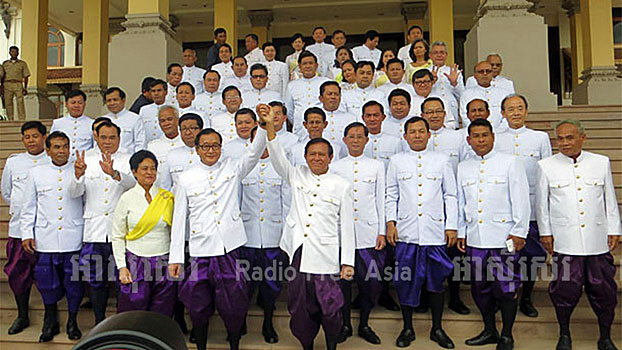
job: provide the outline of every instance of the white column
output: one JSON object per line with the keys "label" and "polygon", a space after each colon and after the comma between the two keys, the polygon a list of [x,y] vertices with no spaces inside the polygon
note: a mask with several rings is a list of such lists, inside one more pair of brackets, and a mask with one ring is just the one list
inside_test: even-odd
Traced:
{"label": "white column", "polygon": [[529,102],[530,110],[534,111],[557,110],[557,100],[555,94],[550,92],[549,83],[549,70],[547,28],[542,17],[527,11],[533,4],[525,0],[482,0],[478,10],[479,19],[467,35],[467,39],[465,43],[465,71],[468,75],[472,75],[474,65],[479,61],[484,60],[489,53],[496,52],[502,55],[504,63],[502,75],[514,80],[516,92],[525,95]]}

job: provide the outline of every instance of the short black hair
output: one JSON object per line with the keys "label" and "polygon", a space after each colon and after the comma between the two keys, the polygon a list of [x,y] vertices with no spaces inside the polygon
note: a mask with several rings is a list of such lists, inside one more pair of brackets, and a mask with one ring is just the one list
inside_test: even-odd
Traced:
{"label": "short black hair", "polygon": [[422,102],[420,106],[421,107],[421,111],[423,114],[424,107],[426,103],[436,101],[440,103],[444,111],[445,107],[444,103],[442,99],[438,97],[428,97]]}
{"label": "short black hair", "polygon": [[216,134],[217,135],[219,139],[219,143],[222,144],[222,137],[220,133],[214,129],[212,128],[205,128],[198,133],[195,139],[195,145],[198,146],[200,142],[200,138],[204,135]]}
{"label": "short black hair", "polygon": [[426,40],[425,40],[421,38],[417,38],[419,39],[414,40],[412,44],[410,46],[408,52],[409,56],[414,63],[416,60],[416,56],[414,53],[414,48],[417,43],[422,42],[426,50],[424,57],[425,61],[429,60],[429,45]]}
{"label": "short black hair", "polygon": [[338,87],[340,93],[341,91],[341,89],[340,84],[333,80],[328,80],[321,84],[320,89],[320,96],[323,95],[323,94],[328,86],[334,86]]}
{"label": "short black hair", "polygon": [[528,103],[526,99],[523,95],[517,94],[510,94],[503,98],[503,99],[501,102],[501,110],[504,111],[505,111],[505,107],[504,105],[506,101],[507,100],[514,97],[517,97],[522,99],[525,105],[525,109],[528,109]]}
{"label": "short black hair", "polygon": [[380,103],[374,100],[370,100],[363,105],[361,111],[363,116],[365,113],[365,109],[374,106],[378,106],[380,110],[381,113],[384,114],[384,106]]}
{"label": "short black hair", "polygon": [[241,108],[235,113],[234,117],[234,121],[237,122],[238,115],[250,115],[254,121],[257,121],[257,117],[255,113],[252,109],[248,108]]}
{"label": "short black hair", "polygon": [[308,121],[308,115],[313,114],[318,114],[322,116],[322,119],[324,123],[326,120],[326,115],[324,111],[321,108],[317,107],[311,107],[304,111],[304,120],[305,122]]}
{"label": "short black hair", "polygon": [[230,91],[236,91],[240,97],[242,96],[240,91],[237,86],[232,85],[226,86],[223,90],[221,95],[223,100],[225,99],[225,94]]}
{"label": "short black hair", "polygon": [[276,52],[277,48],[275,44],[272,42],[269,41],[265,42],[262,46],[262,51],[266,49],[268,47],[274,47],[274,48]]}
{"label": "short black hair", "polygon": [[379,34],[376,30],[370,30],[365,33],[365,34],[363,42],[367,42],[367,40],[372,40],[376,38],[377,37],[379,38],[380,35]]}
{"label": "short black hair", "polygon": [[118,137],[119,135],[120,137],[121,129],[118,125],[117,125],[110,121],[103,121],[97,125],[95,129],[96,134],[99,136],[100,130],[104,127],[110,127],[115,128]]}
{"label": "short black hair", "polygon": [[156,171],[158,167],[158,161],[156,157],[151,151],[145,150],[144,149],[138,151],[131,156],[129,161],[130,165],[130,169],[133,171],[137,171],[140,164],[146,159],[150,159],[155,163]]}
{"label": "short black hair", "polygon": [[61,138],[66,140],[69,146],[70,144],[70,140],[69,138],[64,132],[60,131],[56,130],[58,131],[54,131],[46,138],[45,143],[46,148],[48,148],[48,150],[51,146],[51,141],[52,139]]}
{"label": "short black hair", "polygon": [[180,117],[178,126],[181,128],[182,123],[188,120],[192,120],[196,121],[197,124],[200,129],[202,129],[204,125],[203,119],[198,114],[194,113],[185,113]]}
{"label": "short black hair", "polygon": [[411,105],[411,96],[409,92],[405,90],[400,88],[397,88],[393,90],[389,93],[388,100],[389,104],[393,98],[398,96],[402,96],[405,97],[409,105],[410,103]]}
{"label": "short black hair", "polygon": [[467,114],[470,108],[470,104],[475,101],[479,101],[484,103],[485,105],[486,110],[489,111],[489,106],[488,102],[482,99],[477,98],[473,99],[467,103],[466,108]]}
{"label": "short black hair", "polygon": [[409,35],[412,30],[415,29],[419,29],[423,35],[423,30],[421,26],[417,25],[413,25],[409,27],[408,30],[407,34]]}
{"label": "short black hair", "polygon": [[232,52],[232,48],[228,43],[224,43],[218,48],[220,51],[220,48],[224,47],[229,49],[230,52]]}
{"label": "short black hair", "polygon": [[107,95],[111,94],[116,91],[117,92],[118,92],[121,99],[125,99],[126,98],[126,94],[125,93],[121,88],[117,87],[111,87],[107,89],[104,94],[104,101],[107,96]]}
{"label": "short black hair", "polygon": [[257,35],[253,33],[250,33],[246,35],[245,38],[249,38],[249,37],[253,39],[255,42],[259,43],[259,39]]}
{"label": "short black hair", "polygon": [[162,85],[164,90],[167,90],[168,86],[166,82],[164,80],[160,79],[154,79],[151,83],[149,89],[152,89],[158,85]]}
{"label": "short black hair", "polygon": [[329,157],[333,155],[334,151],[332,146],[330,142],[327,140],[323,138],[314,138],[307,142],[306,146],[305,144],[305,148],[304,155],[306,156],[310,147],[311,146],[315,144],[326,144],[328,147],[328,153]]}
{"label": "short black hair", "polygon": [[364,129],[364,133],[366,137],[368,136],[369,132],[368,128],[362,123],[360,122],[353,122],[346,126],[344,130],[344,137],[347,137],[348,134],[351,129],[357,127],[361,127]]}
{"label": "short black hair", "polygon": [[145,77],[142,81],[141,86],[141,90],[142,92],[146,92],[150,90],[152,82],[157,79],[153,78],[155,77],[152,77],[148,76],[150,77]]}
{"label": "short black hair", "polygon": [[287,109],[283,102],[277,101],[272,101],[268,103],[269,106],[274,107],[279,107],[282,109],[282,113],[285,115],[287,115]]}
{"label": "short black hair", "polygon": [[290,43],[293,43],[295,40],[300,39],[304,42],[304,37],[302,33],[296,33],[293,35],[292,36],[290,40]]}
{"label": "short black hair", "polygon": [[65,95],[65,99],[66,101],[74,97],[81,96],[82,96],[85,102],[86,102],[87,98],[86,94],[81,90],[75,89],[77,90],[72,90],[68,91]]}
{"label": "short black hair", "polygon": [[494,133],[492,125],[487,119],[475,119],[469,124],[468,129],[468,134],[470,137],[472,129],[472,128],[480,126],[486,127],[491,131],[489,132]]}
{"label": "short black hair", "polygon": [[195,89],[193,85],[191,83],[187,82],[181,82],[176,86],[175,91],[178,92],[180,87],[183,86],[189,86],[193,95],[195,94]]}
{"label": "short black hair", "polygon": [[216,36],[222,33],[225,33],[226,35],[226,30],[224,28],[220,27],[214,30],[214,36]]}
{"label": "short black hair", "polygon": [[21,134],[24,135],[25,131],[32,129],[37,129],[37,130],[41,135],[45,135],[47,132],[47,128],[44,124],[39,121],[35,120],[36,121],[28,121],[21,125]]}
{"label": "short black hair", "polygon": [[312,34],[315,33],[316,30],[321,29],[325,32],[323,33],[326,33],[326,29],[322,26],[317,26],[313,28],[312,33]]}
{"label": "short black hair", "polygon": [[420,79],[425,77],[429,77],[434,83],[434,77],[432,73],[427,69],[418,69],[412,76],[412,80],[414,84],[415,79]]}
{"label": "short black hair", "polygon": [[256,63],[251,66],[250,71],[251,75],[254,70],[263,70],[266,75],[268,75],[268,70],[266,66],[264,64],[260,63]]}
{"label": "short black hair", "polygon": [[96,118],[93,122],[91,126],[92,131],[95,131],[95,128],[99,123],[107,121],[107,122],[111,122],[113,121],[109,118],[105,116],[101,116],[101,117]]}
{"label": "short black hair", "polygon": [[358,63],[357,61],[357,65],[355,68],[355,72],[358,72],[358,70],[366,66],[372,67],[371,68],[372,72],[375,72],[375,65],[373,62],[369,61],[359,61]]}
{"label": "short black hair", "polygon": [[428,131],[429,133],[430,127],[429,129],[429,124],[427,120],[421,117],[416,116],[408,119],[404,125],[404,133],[407,133],[408,127],[411,124],[421,121],[425,124],[426,131]]}
{"label": "short black hair", "polygon": [[10,51],[14,49],[18,50],[19,52],[19,48],[16,46],[11,46],[9,47],[9,51]]}
{"label": "short black hair", "polygon": [[392,58],[387,61],[386,68],[388,69],[391,64],[395,64],[396,63],[400,64],[401,68],[404,69],[404,62],[400,59],[396,57]]}
{"label": "short black hair", "polygon": [[178,67],[183,70],[182,66],[178,63],[172,63],[168,65],[167,70],[167,74],[169,74],[171,73],[173,68],[176,67]]}
{"label": "short black hair", "polygon": [[336,29],[338,30],[333,31],[332,36],[333,37],[337,35],[338,34],[342,34],[347,37],[346,33],[344,33],[346,32],[340,29]]}
{"label": "short black hair", "polygon": [[213,69],[212,69],[205,71],[205,72],[202,77],[203,79],[204,80],[208,73],[215,73],[218,77],[219,81],[221,78],[221,76],[219,72]]}
{"label": "short black hair", "polygon": [[238,55],[231,59],[231,62],[234,63],[236,59],[242,59],[246,65],[247,64],[248,64],[247,60],[244,56],[240,55]]}
{"label": "short black hair", "polygon": [[316,55],[311,52],[307,50],[303,50],[299,55],[298,60],[298,64],[301,64],[302,60],[303,59],[307,57],[312,57],[317,64],[318,60],[316,56]]}

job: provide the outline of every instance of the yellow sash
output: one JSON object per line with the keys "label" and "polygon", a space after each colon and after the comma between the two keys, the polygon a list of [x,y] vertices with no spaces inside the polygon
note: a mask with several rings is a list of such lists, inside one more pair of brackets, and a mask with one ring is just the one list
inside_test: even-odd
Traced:
{"label": "yellow sash", "polygon": [[157,195],[152,200],[145,212],[132,231],[128,233],[125,237],[126,240],[135,240],[142,237],[154,228],[161,218],[171,227],[172,222],[174,199],[174,195],[170,192],[160,188]]}

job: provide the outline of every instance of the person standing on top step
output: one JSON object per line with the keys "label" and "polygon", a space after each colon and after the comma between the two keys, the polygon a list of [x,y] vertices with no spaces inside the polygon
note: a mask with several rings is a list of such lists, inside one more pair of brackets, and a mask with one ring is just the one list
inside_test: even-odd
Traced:
{"label": "person standing on top step", "polygon": [[580,300],[583,288],[598,319],[600,335],[597,345],[599,350],[616,350],[610,334],[617,303],[616,267],[611,253],[619,242],[622,230],[610,162],[606,156],[584,151],[583,146],[586,136],[583,126],[577,120],[562,120],[555,126],[555,133],[560,153],[537,162],[536,213],[541,241],[549,253],[553,254],[553,270],[558,272],[549,285],[549,293],[555,309],[560,329],[560,333],[557,350],[571,350],[570,323],[571,314]]}
{"label": "person standing on top step", "polygon": [[25,186],[28,175],[29,169],[35,166],[50,163],[50,159],[44,150],[47,128],[39,121],[28,121],[23,124],[21,128],[22,139],[26,152],[11,155],[6,161],[2,175],[1,187],[2,197],[9,206],[8,240],[6,247],[6,253],[7,261],[3,270],[7,274],[9,286],[14,294],[18,310],[18,316],[8,330],[8,335],[17,334],[30,325],[28,313],[30,293],[33,280],[33,273],[37,256],[26,252],[22,245],[22,233],[20,227],[20,220],[25,199]]}
{"label": "person standing on top step", "polygon": [[82,197],[72,198],[68,190],[74,176],[74,166],[69,160],[70,145],[69,137],[60,131],[50,133],[45,142],[47,154],[52,158],[50,163],[36,166],[30,169],[26,182],[24,194],[24,202],[20,224],[22,235],[22,245],[26,252],[32,254],[37,253],[37,262],[34,269],[34,280],[43,300],[45,311],[42,332],[38,342],[50,342],[59,332],[57,304],[65,295],[67,299],[68,317],[66,331],[70,340],[80,339],[82,335],[77,323],[77,316],[83,295],[83,285],[77,270],[79,255],[82,245],[84,222]]}

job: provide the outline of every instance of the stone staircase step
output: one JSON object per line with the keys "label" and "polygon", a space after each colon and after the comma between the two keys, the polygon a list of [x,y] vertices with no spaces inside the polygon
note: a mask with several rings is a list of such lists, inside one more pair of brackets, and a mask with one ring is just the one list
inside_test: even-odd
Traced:
{"label": "stone staircase step", "polygon": [[[558,329],[556,323],[538,322],[517,320],[513,329],[517,349],[553,349],[557,341]],[[287,317],[275,317],[275,326],[280,338],[280,342],[276,344],[265,344],[261,335],[261,321],[259,316],[256,321],[249,317],[248,334],[242,338],[241,349],[299,349],[300,345],[289,330]],[[34,323],[20,334],[10,336],[5,333],[11,323],[3,320],[0,324],[0,344],[2,348],[10,346],[12,350],[19,343],[31,345],[28,349],[59,349],[66,348],[76,343],[67,339],[64,329],[64,318],[61,324],[61,333],[55,337],[53,341],[44,345],[36,343],[40,333],[41,323]],[[389,324],[381,323],[374,319],[370,320],[370,324],[384,343],[378,347],[367,343],[356,335],[357,319],[353,317],[354,335],[344,343],[339,345],[339,349],[396,349],[394,342],[401,329],[401,321],[397,320]],[[480,321],[446,319],[443,323],[443,327],[456,344],[456,349],[474,349],[463,344],[465,340],[479,333],[483,327]],[[583,324],[573,319],[571,326],[574,349],[594,349],[598,333],[597,323]],[[418,338],[410,346],[421,349],[437,349],[437,345],[429,340],[428,334],[431,327],[431,320],[414,318],[413,324]],[[226,335],[222,321],[219,317],[215,316],[210,321],[210,331],[208,337],[208,349],[228,349],[225,339]],[[612,328],[612,334],[614,341],[618,344],[622,344],[622,326],[615,324]],[[315,349],[324,349],[324,344],[323,330],[316,336]],[[80,325],[85,336],[91,328]],[[482,350],[494,349],[493,345],[481,347]],[[189,349],[196,349],[195,345],[189,343]],[[498,318],[497,327],[502,326]],[[60,347],[44,347],[48,345]]]}

